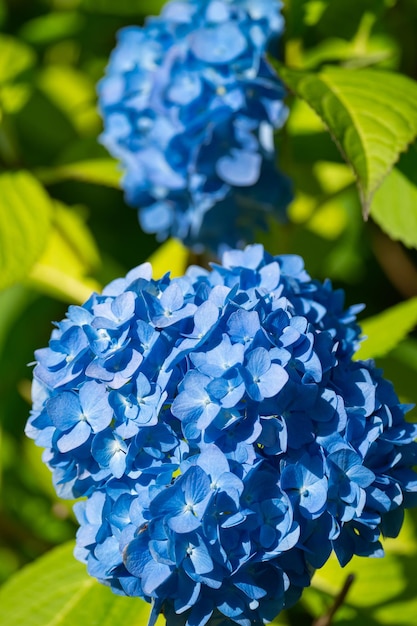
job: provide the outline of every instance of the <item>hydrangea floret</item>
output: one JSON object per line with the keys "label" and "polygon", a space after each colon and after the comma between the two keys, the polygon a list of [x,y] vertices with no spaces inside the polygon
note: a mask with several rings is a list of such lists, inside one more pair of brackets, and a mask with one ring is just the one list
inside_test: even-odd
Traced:
{"label": "hydrangea floret", "polygon": [[104,123],[103,144],[121,162],[124,173],[122,184],[127,203],[139,209],[140,222],[144,231],[157,234],[159,241],[172,234],[198,251],[205,247],[217,251],[222,243],[233,247],[240,241],[252,241],[254,229],[266,226],[268,215],[285,219],[285,209],[292,198],[289,181],[277,168],[273,132],[282,126],[287,116],[282,85],[266,59],[267,45],[282,32],[281,2],[276,0],[173,0],[165,5],[160,16],[147,18],[144,27],[127,27],[119,32],[117,45],[110,58],[106,74],[99,85],[99,103]]}
{"label": "hydrangea floret", "polygon": [[417,462],[417,425],[404,421],[409,407],[401,404],[392,386],[371,361],[352,360],[361,334],[355,317],[360,307],[344,308],[344,293],[309,277],[298,255],[271,256],[258,244],[229,251],[209,270],[192,265],[183,277],[152,279],[150,264],[143,264],[107,286],[101,295],[95,294],[82,306],[70,306],[66,319],[56,324],[48,347],[37,351],[33,385],[33,408],[26,433],[45,449],[44,460],[52,470],[57,493],[66,498],[85,498],[74,506],[80,524],[75,555],[87,564],[89,573],[118,593],[141,597],[153,603],[150,625],[163,610],[169,625],[205,626],[206,622],[258,626],[273,619],[284,608],[292,605],[333,550],[343,566],[355,555],[382,556],[380,535],[394,536],[399,532],[405,508],[417,502],[417,476],[411,468]]}

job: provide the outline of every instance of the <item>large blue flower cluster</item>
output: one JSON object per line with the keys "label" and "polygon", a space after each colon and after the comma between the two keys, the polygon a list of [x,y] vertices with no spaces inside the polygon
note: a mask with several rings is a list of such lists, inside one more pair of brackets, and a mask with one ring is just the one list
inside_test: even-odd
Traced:
{"label": "large blue flower cluster", "polygon": [[120,31],[118,44],[111,56],[106,75],[99,85],[99,101],[105,128],[101,139],[108,150],[122,162],[124,173],[123,186],[128,204],[138,208],[141,225],[146,232],[157,233],[160,241],[171,234],[197,249],[205,246],[217,251],[220,245],[227,244],[233,247],[240,241],[252,241],[254,229],[265,226],[268,214],[283,218],[291,196],[289,181],[276,169],[273,131],[283,125],[287,114],[282,85],[266,60],[265,53],[268,43],[282,31],[281,2],[276,0],[173,0],[166,4],[160,17],[148,17],[144,27],[129,27]]}
{"label": "large blue flower cluster", "polygon": [[153,601],[151,624],[162,609],[171,624],[204,625],[214,614],[223,623],[256,626],[273,619],[283,607],[293,604],[310,581],[313,571],[325,563],[333,548],[343,566],[354,555],[382,555],[380,535],[395,536],[401,527],[404,509],[417,501],[417,477],[411,468],[417,461],[417,426],[404,421],[407,406],[401,405],[393,389],[372,362],[352,360],[361,330],[354,320],[358,307],[344,310],[344,293],[310,278],[299,256],[271,256],[258,244],[229,252],[210,271],[193,265],[182,278],[153,280],[147,263],[107,286],[102,295],[95,294],[82,306],[70,306],[67,318],[57,324],[48,347],[36,352],[33,391],[33,410],[26,433],[46,449],[44,459],[51,468],[58,493],[66,497],[87,496],[74,506],[80,525],[77,537],[76,557],[87,563],[89,573],[119,592]]}

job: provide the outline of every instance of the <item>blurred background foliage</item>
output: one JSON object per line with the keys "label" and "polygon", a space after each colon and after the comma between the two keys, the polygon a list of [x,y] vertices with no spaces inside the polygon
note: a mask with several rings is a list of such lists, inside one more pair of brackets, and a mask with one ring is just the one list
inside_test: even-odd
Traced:
{"label": "blurred background foliage", "polygon": [[[22,434],[30,406],[30,364],[35,349],[48,343],[52,320],[61,320],[69,303],[82,303],[92,291],[152,256],[157,276],[168,270],[181,275],[187,262],[187,252],[174,240],[162,245],[139,229],[135,210],[125,207],[116,166],[97,140],[102,128],[96,105],[96,85],[103,73],[119,27],[142,23],[145,15],[160,12],[160,0],[0,0],[0,582],[55,546],[73,538],[77,527],[69,503],[56,499],[48,470],[41,464],[41,452]],[[417,153],[412,145],[375,197],[369,221],[364,221],[353,175],[318,117],[304,102],[290,95],[288,101],[291,111],[287,125],[277,138],[281,167],[294,181],[295,199],[289,210],[290,224],[275,227],[257,237],[271,253],[289,252],[302,254],[310,274],[322,280],[327,277],[347,291],[347,303],[366,302],[364,317],[373,316],[417,297]],[[417,0],[286,0],[284,9],[288,27],[276,53],[291,67],[316,71],[325,65],[359,68],[374,67],[397,71],[417,80]],[[278,619],[277,623],[302,626],[327,612],[350,570],[357,574],[347,600],[332,621],[342,625],[415,624],[417,586],[413,580],[417,562],[417,514],[410,514],[399,540],[388,542],[385,562],[357,559],[343,571],[333,561],[315,576],[313,588],[306,593],[301,604]],[[377,351],[378,360],[405,403],[416,399],[417,339],[413,332],[417,310],[404,318],[402,309],[394,309],[393,325],[405,318],[400,335]],[[400,204],[407,207],[407,224],[394,224]]]}

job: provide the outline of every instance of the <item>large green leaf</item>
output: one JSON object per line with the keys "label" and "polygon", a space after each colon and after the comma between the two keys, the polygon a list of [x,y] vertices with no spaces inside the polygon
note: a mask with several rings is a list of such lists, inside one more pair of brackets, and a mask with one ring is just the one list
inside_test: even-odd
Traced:
{"label": "large green leaf", "polygon": [[0,289],[23,280],[44,249],[47,241],[49,231],[52,205],[49,197],[37,180],[29,173],[24,171],[13,173],[7,173],[0,175]]}
{"label": "large green leaf", "polygon": [[10,626],[126,626],[145,626],[149,612],[149,605],[138,598],[128,598],[114,595],[109,588],[101,585],[94,579],[88,576],[84,566],[72,556],[73,546],[72,542],[51,551],[34,563],[26,567],[9,580],[0,590],[0,624]]}
{"label": "large green leaf", "polygon": [[369,208],[373,195],[398,159],[400,155],[417,136],[417,83],[403,75],[372,69],[355,70],[333,67],[329,67],[315,73],[289,69],[280,64],[274,63],[281,78],[296,95],[302,98],[314,109],[324,122],[347,162],[351,165],[356,175],[365,215],[369,213]]}
{"label": "large green leaf", "polygon": [[362,360],[370,358],[382,357],[399,344],[417,324],[417,296],[392,307],[377,315],[364,320],[361,324],[363,335],[366,339],[362,343],[355,357]]}
{"label": "large green leaf", "polygon": [[376,192],[371,205],[371,216],[392,239],[399,240],[407,246],[417,248],[417,145],[413,144],[407,153],[403,155],[397,167],[395,167]]}
{"label": "large green leaf", "polygon": [[32,267],[27,280],[29,285],[47,294],[65,301],[81,303],[88,299],[93,291],[100,291],[101,287],[90,275],[100,264],[99,254],[94,240],[82,216],[75,209],[71,209],[60,203],[56,202],[52,229],[45,250],[41,257]]}

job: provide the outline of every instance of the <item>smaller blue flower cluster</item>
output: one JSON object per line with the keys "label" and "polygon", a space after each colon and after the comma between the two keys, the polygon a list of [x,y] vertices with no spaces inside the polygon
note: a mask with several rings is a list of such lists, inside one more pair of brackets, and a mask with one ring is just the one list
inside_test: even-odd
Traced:
{"label": "smaller blue flower cluster", "polygon": [[33,388],[33,408],[26,433],[45,449],[44,459],[51,469],[59,495],[87,498],[74,506],[80,525],[75,556],[87,563],[89,573],[119,592],[153,601],[152,624],[162,609],[171,625],[203,626],[212,618],[242,626],[259,626],[296,601],[310,581],[314,569],[323,566],[333,549],[343,566],[355,554],[381,556],[380,535],[395,536],[401,527],[404,509],[417,501],[417,476],[411,469],[417,460],[417,426],[404,421],[407,406],[401,405],[392,387],[370,361],[353,361],[360,330],[354,319],[359,307],[344,310],[344,293],[310,278],[298,256],[271,256],[258,244],[229,252],[210,271],[194,265],[182,278],[153,280],[147,263],[107,286],[102,295],[94,294],[82,307],[70,306],[67,317],[56,326],[48,347],[37,351]]}
{"label": "smaller blue flower cluster", "polygon": [[216,251],[221,244],[235,245],[241,240],[250,241],[255,227],[265,227],[268,214],[283,219],[291,196],[288,180],[276,169],[273,131],[283,125],[287,114],[283,101],[283,87],[267,62],[265,52],[271,38],[281,33],[283,26],[279,0],[173,0],[166,4],[160,16],[147,19],[144,27],[130,27],[120,31],[118,44],[111,56],[106,75],[99,85],[99,101],[105,127],[102,140],[107,149],[122,162],[124,173],[123,185],[128,204],[138,208],[141,225],[146,232],[157,233],[159,241],[172,234],[194,248],[208,247]]}

